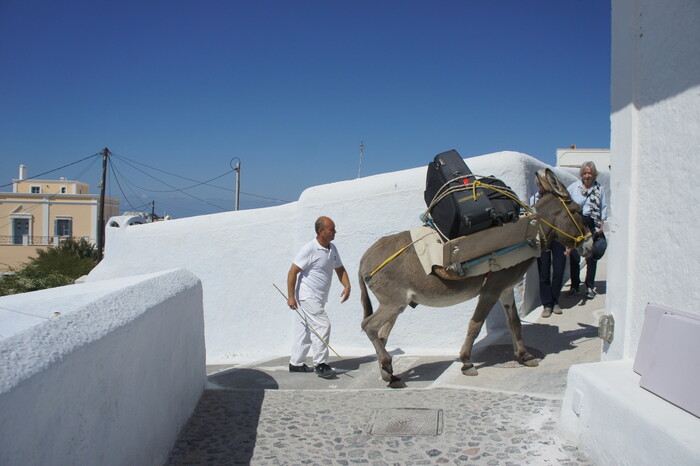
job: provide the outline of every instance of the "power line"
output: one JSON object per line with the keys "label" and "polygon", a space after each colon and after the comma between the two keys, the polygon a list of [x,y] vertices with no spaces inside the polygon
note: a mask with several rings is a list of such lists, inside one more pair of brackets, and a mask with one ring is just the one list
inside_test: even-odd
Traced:
{"label": "power line", "polygon": [[137,210],[131,203],[126,195],[123,190],[120,183],[118,178],[116,175],[117,171],[115,166],[113,164],[111,159],[108,159],[109,166],[113,169],[111,174],[115,181],[124,199],[129,205],[132,209],[133,210]]}
{"label": "power line", "polygon": [[[28,180],[32,179],[36,179],[41,176],[57,171],[62,169],[76,164],[95,156],[102,155],[99,153],[94,154],[79,160],[57,168],[26,178]],[[0,188],[8,187],[13,185],[15,183],[8,183],[10,184],[0,185]]]}
{"label": "power line", "polygon": [[[231,192],[235,192],[235,190],[233,189],[209,183],[226,175],[236,170],[228,171],[209,180],[203,182],[168,172],[128,158],[127,157],[112,153],[114,156],[128,164],[127,161],[173,176],[196,183],[195,185],[190,186],[183,188],[176,188],[172,190],[153,190],[133,185],[140,189],[151,192],[157,192],[164,193],[178,191],[189,189],[203,185],[209,186]],[[278,202],[287,203],[290,201],[240,191],[243,194],[259,198]],[[144,174],[147,174],[130,164],[128,165]]]}
{"label": "power line", "polygon": [[[199,198],[187,192],[169,184],[145,172],[134,166],[130,162],[125,161],[126,164],[130,166],[136,170],[153,179],[171,188],[197,200],[204,203],[217,208],[223,211],[227,211],[230,209],[227,209]],[[177,175],[173,175],[178,177],[183,178]],[[164,171],[156,169],[158,171]],[[193,179],[189,181],[194,181]]]}
{"label": "power line", "polygon": [[[163,193],[167,193],[185,190],[194,188],[200,186],[205,185],[222,189],[230,190],[226,188],[215,185],[207,184],[213,181],[227,175],[234,170],[230,170],[209,180],[202,182],[197,182],[193,185],[181,188],[176,188],[169,190],[155,190],[142,187],[132,183],[136,187],[142,190],[150,192]],[[148,176],[152,176],[126,162],[126,160],[130,160],[122,157],[116,157],[119,159],[131,166],[138,171]],[[183,178],[189,181],[195,181],[187,178]],[[166,173],[168,173],[161,170],[157,170]],[[176,174],[171,176],[177,176]]]}
{"label": "power line", "polygon": [[[100,158],[94,156],[101,155],[97,153],[79,160],[48,171],[32,177],[25,178],[26,180],[35,179],[40,176],[71,166],[84,161],[93,157],[93,161],[75,177],[73,177],[73,180],[79,180],[81,176],[87,172]],[[43,205],[43,202],[37,202],[24,210],[27,213],[31,213]],[[57,193],[49,194],[45,196],[45,200],[51,201],[61,193]],[[4,224],[0,225],[0,231],[1,231],[11,224],[9,222]],[[12,212],[4,216],[0,217],[1,220],[8,218],[12,216]],[[12,185],[13,183],[1,186],[0,187],[4,187]]]}
{"label": "power line", "polygon": [[[230,210],[186,192],[197,187],[207,186],[235,193],[234,189],[217,185],[212,182],[225,176],[234,170],[227,171],[206,181],[199,181],[148,165],[110,151],[109,165],[112,169],[111,174],[118,188],[124,200],[133,210],[137,211],[149,203],[146,203],[135,207],[129,196],[126,195],[125,187],[131,191],[131,198],[135,197],[141,201],[142,196],[136,193],[135,188],[141,191],[156,193],[165,193],[178,192],[224,212]],[[165,190],[156,190],[142,187],[130,180],[119,168],[116,159],[142,174],[171,189]],[[75,161],[24,179],[28,180],[37,178],[80,163],[92,158],[92,162],[82,169],[74,179],[78,180],[92,168],[97,162],[103,153],[99,152]],[[194,183],[194,184],[181,188],[171,185],[136,166],[137,165]],[[287,203],[291,201],[241,191],[240,194],[278,203]],[[41,205],[37,204],[25,210],[29,213]],[[50,201],[59,193],[46,196]],[[5,185],[0,185],[0,188],[12,186],[13,182]],[[11,217],[8,215],[0,218],[0,220]]]}

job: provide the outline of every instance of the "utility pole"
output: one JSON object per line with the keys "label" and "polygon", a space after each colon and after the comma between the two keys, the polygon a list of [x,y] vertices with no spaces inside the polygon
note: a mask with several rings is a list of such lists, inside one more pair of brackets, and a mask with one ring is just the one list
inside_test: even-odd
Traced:
{"label": "utility pole", "polygon": [[97,222],[97,256],[98,262],[102,260],[103,256],[105,228],[104,216],[106,180],[107,167],[109,152],[108,148],[104,148],[102,152],[103,157],[101,189],[100,193],[99,212]]}
{"label": "utility pole", "polygon": [[[237,211],[239,210],[240,186],[241,161],[238,157],[234,157],[231,161],[230,164],[236,173],[236,189],[235,206],[234,210]],[[232,164],[234,160],[238,160],[234,167]]]}
{"label": "utility pole", "polygon": [[156,218],[155,211],[155,202],[156,201],[152,200],[152,214],[151,221],[154,222]]}
{"label": "utility pole", "polygon": [[363,141],[360,141],[360,156],[358,173],[357,179],[361,177],[362,161],[364,149],[365,146]]}

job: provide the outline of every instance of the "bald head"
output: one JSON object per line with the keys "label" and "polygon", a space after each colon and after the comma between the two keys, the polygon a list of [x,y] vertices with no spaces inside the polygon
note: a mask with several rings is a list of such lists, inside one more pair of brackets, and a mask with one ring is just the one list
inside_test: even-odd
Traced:
{"label": "bald head", "polygon": [[334,238],[336,232],[334,223],[329,217],[321,216],[316,220],[315,225],[315,230],[317,234],[317,239],[322,246],[328,247],[330,243]]}
{"label": "bald head", "polygon": [[318,235],[319,234],[321,230],[325,228],[328,223],[328,222],[332,223],[332,221],[329,217],[323,216],[321,216],[316,220],[315,225],[315,231]]}

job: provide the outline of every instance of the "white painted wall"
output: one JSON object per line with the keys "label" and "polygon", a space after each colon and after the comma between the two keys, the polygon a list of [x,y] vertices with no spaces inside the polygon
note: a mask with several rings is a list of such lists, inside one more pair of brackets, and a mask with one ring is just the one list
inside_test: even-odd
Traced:
{"label": "white painted wall", "polygon": [[[342,355],[374,355],[374,349],[360,328],[362,316],[356,277],[360,258],[368,247],[380,237],[420,225],[419,216],[426,210],[423,198],[426,166],[407,170],[313,187],[304,191],[297,202],[272,208],[238,211],[121,228],[107,228],[105,260],[88,276],[88,282],[184,266],[198,276],[203,284],[207,364],[251,361],[290,353],[292,321],[295,315],[286,305],[286,301],[273,287],[274,282],[286,293],[286,276],[296,251],[315,236],[313,225],[319,215],[328,215],[335,221],[338,232],[335,242],[354,285],[353,294],[348,302],[339,305],[340,285],[335,279],[327,308],[333,324],[331,344]],[[458,354],[475,304],[473,300],[462,305],[442,309],[421,307],[405,311],[392,332],[389,346],[413,353]],[[469,166],[479,175],[496,175],[513,188],[523,200],[534,191],[534,172],[545,165],[532,157],[514,152],[502,152],[467,159]],[[533,266],[526,293],[521,298],[522,309],[526,314],[539,304],[536,270]],[[483,333],[506,329],[500,309],[492,314]],[[577,179],[565,171],[556,169],[565,184]],[[426,163],[432,159],[433,155],[426,155]]]}
{"label": "white painted wall", "polygon": [[[196,406],[205,384],[205,357],[201,291],[201,282],[187,270],[179,269],[152,274],[64,287],[0,298],[3,310],[13,309],[14,322],[4,321],[0,349],[0,465],[54,464],[137,465],[163,464],[179,433]],[[59,316],[51,318],[54,312],[61,312]]]}
{"label": "white painted wall", "polygon": [[[604,343],[602,362],[571,367],[560,420],[561,432],[580,447],[598,465],[683,465],[700,463],[700,419],[640,387],[640,376],[632,371],[644,321],[644,312],[648,302],[658,303],[700,317],[698,275],[700,249],[694,243],[699,223],[696,209],[700,202],[698,152],[700,145],[700,1],[617,0],[612,2],[611,161],[611,201],[615,214],[609,223],[612,238],[609,242],[607,312],[615,317],[615,335],[612,344]],[[671,365],[679,371],[697,371],[697,353],[692,351],[700,335],[682,341],[675,335],[672,347],[688,349],[676,352],[673,361],[663,355],[668,345],[661,342],[652,349],[652,357],[666,369]],[[666,379],[691,396],[697,396],[697,384],[687,383],[693,376],[677,372]],[[646,378],[653,367],[643,372]]]}
{"label": "white painted wall", "polygon": [[700,218],[697,213],[700,202],[698,154],[700,150],[700,30],[700,3],[684,1],[659,2],[651,0],[613,2],[612,101],[611,128],[612,190],[611,201],[616,212],[610,224],[615,240],[609,248],[607,309],[616,319],[615,341],[604,348],[603,359],[634,358],[638,344],[647,302],[654,302],[700,315],[700,288],[698,284],[700,249],[693,244]]}

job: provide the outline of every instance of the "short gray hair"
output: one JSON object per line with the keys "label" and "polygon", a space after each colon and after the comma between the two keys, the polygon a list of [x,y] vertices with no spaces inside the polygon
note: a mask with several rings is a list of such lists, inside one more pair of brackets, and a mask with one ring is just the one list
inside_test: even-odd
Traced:
{"label": "short gray hair", "polygon": [[594,179],[598,177],[598,172],[595,163],[592,161],[587,161],[582,164],[580,168],[579,175],[582,176],[583,174],[583,170],[586,168],[590,168]]}

